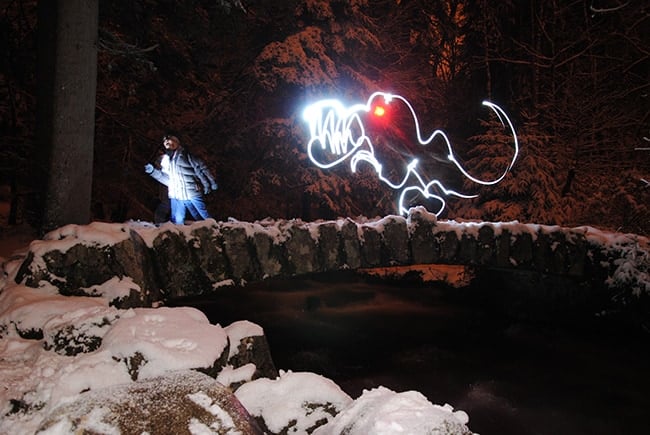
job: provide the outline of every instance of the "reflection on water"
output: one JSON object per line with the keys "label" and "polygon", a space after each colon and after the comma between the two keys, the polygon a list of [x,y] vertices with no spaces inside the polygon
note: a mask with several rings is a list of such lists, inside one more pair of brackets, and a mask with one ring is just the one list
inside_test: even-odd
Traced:
{"label": "reflection on water", "polygon": [[316,372],[333,380],[355,399],[362,391],[382,385],[395,391],[418,390],[436,404],[448,403],[469,413],[471,430],[483,434],[625,434],[646,432],[650,385],[650,341],[647,335],[606,318],[591,315],[572,322],[564,318],[526,321],[506,315],[489,302],[490,288],[473,289],[470,293],[442,286],[367,282],[358,277],[350,275],[267,282],[242,289],[223,289],[210,298],[179,301],[175,303],[195,306],[205,312],[211,321],[225,326],[236,320],[249,320],[264,327],[276,367],[286,370]]}

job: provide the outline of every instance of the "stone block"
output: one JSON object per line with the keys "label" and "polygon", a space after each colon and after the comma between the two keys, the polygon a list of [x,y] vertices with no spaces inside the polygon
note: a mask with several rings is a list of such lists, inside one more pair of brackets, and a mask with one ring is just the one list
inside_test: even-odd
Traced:
{"label": "stone block", "polygon": [[350,220],[346,220],[342,225],[340,230],[340,234],[343,256],[342,263],[350,269],[356,269],[360,267],[362,263],[361,258],[361,249],[358,232],[358,227],[356,223]]}
{"label": "stone block", "polygon": [[230,277],[236,281],[243,280],[251,280],[257,278],[256,268],[251,253],[252,249],[250,241],[244,228],[239,226],[233,226],[223,225],[222,230],[224,249],[229,264],[230,272]]}
{"label": "stone block", "polygon": [[381,240],[382,242],[382,263],[385,265],[403,265],[411,263],[409,245],[409,237],[408,230],[405,218],[396,216],[386,218]]}
{"label": "stone block", "polygon": [[316,242],[312,237],[308,227],[295,225],[288,229],[288,237],[285,243],[286,252],[287,254],[288,266],[295,275],[303,274],[321,271],[323,269],[318,262]]}
{"label": "stone block", "polygon": [[159,273],[160,281],[160,286],[166,298],[174,298],[202,294],[211,290],[212,284],[203,271],[198,265],[193,251],[182,232],[170,229],[160,232],[153,242],[153,258]]}
{"label": "stone block", "polygon": [[477,246],[478,240],[471,235],[464,233],[461,237],[459,242],[459,246],[457,255],[457,259],[461,264],[472,265],[477,264]]}
{"label": "stone block", "polygon": [[433,235],[435,227],[435,221],[415,218],[413,218],[409,227],[411,252],[412,259],[414,264],[427,264],[434,263],[439,256],[439,247],[434,241]]}
{"label": "stone block", "polygon": [[255,249],[256,257],[262,275],[261,278],[268,278],[280,275],[283,269],[283,261],[286,261],[283,255],[284,251],[281,246],[276,244],[273,237],[265,231],[256,231],[253,236],[253,244]]}
{"label": "stone block", "polygon": [[223,248],[224,244],[222,235],[215,227],[201,226],[191,231],[191,238],[188,242],[191,250],[197,261],[197,265],[203,272],[210,282],[215,283],[222,281],[228,277],[227,262]]}
{"label": "stone block", "polygon": [[511,234],[509,230],[504,228],[498,236],[496,236],[496,246],[495,263],[496,267],[504,268],[505,267],[513,267],[510,258]]}
{"label": "stone block", "polygon": [[318,232],[318,255],[320,267],[321,267],[325,270],[336,270],[340,268],[342,264],[340,257],[340,250],[339,235],[336,223],[332,222],[326,222],[324,223],[317,224]]}
{"label": "stone block", "polygon": [[579,277],[584,277],[588,261],[587,257],[588,251],[588,243],[583,233],[571,232],[566,238],[567,262],[566,267],[566,271],[570,276]]}
{"label": "stone block", "polygon": [[457,234],[453,231],[442,231],[435,233],[434,237],[439,248],[439,253],[440,253],[438,261],[444,264],[454,263],[459,250],[460,242]]}
{"label": "stone block", "polygon": [[494,230],[490,225],[483,225],[479,228],[476,251],[476,264],[483,265],[492,265],[496,263],[496,251],[497,253],[496,240]]}
{"label": "stone block", "polygon": [[362,225],[361,227],[361,267],[372,267],[382,265],[381,250],[382,243],[381,239],[381,235],[375,227],[366,225]]}
{"label": "stone block", "polygon": [[533,254],[533,239],[531,233],[522,233],[516,235],[512,240],[510,248],[510,267],[519,268],[529,268],[532,266]]}

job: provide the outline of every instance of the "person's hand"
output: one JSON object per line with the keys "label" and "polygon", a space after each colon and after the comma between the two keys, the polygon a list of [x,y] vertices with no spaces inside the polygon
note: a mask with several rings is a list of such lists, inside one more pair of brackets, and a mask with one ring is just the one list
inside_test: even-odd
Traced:
{"label": "person's hand", "polygon": [[218,188],[218,186],[216,182],[209,186],[205,186],[204,189],[204,194],[206,195],[208,194],[212,191],[216,191]]}
{"label": "person's hand", "polygon": [[151,174],[154,170],[154,166],[151,164],[146,164],[144,168],[146,173],[149,174]]}

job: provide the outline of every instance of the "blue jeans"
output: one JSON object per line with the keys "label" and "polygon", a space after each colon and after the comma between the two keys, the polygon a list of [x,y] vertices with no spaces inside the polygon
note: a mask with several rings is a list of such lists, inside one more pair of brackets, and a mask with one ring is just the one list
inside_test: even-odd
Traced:
{"label": "blue jeans", "polygon": [[189,212],[194,220],[206,219],[211,218],[204,201],[203,197],[198,197],[187,200],[182,200],[171,198],[171,221],[175,224],[184,224],[186,215],[186,212]]}

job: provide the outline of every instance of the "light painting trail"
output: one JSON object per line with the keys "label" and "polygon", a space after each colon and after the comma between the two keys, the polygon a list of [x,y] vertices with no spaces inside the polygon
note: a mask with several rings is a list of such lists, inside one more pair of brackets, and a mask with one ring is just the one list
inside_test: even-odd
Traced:
{"label": "light painting trail", "polygon": [[[406,172],[401,182],[393,183],[384,175],[382,163],[376,158],[372,141],[367,134],[362,117],[370,113],[382,117],[385,113],[385,106],[400,100],[408,109],[413,119],[417,139],[420,145],[428,145],[437,137],[445,143],[448,152],[447,159],[467,178],[475,183],[483,185],[493,185],[499,183],[506,176],[518,157],[519,147],[515,130],[506,113],[497,105],[487,101],[482,103],[496,114],[504,128],[508,128],[512,134],[514,151],[510,163],[505,170],[498,178],[491,180],[482,180],[471,175],[464,169],[455,156],[447,135],[441,130],[436,130],[427,137],[423,137],[417,116],[411,104],[402,96],[383,92],[374,92],[364,104],[356,104],[346,108],[340,101],[333,99],[325,99],[310,105],[304,110],[303,116],[309,127],[310,138],[307,147],[308,156],[314,164],[323,169],[331,168],[350,158],[350,169],[355,173],[359,162],[367,162],[374,168],[380,180],[395,190],[401,190],[398,202],[398,212],[405,215],[408,213],[408,199],[419,195],[428,200],[433,200],[440,203],[438,210],[429,210],[440,216],[446,205],[444,196],[453,196],[463,198],[473,198],[478,195],[468,195],[446,188],[440,180],[430,178],[420,172],[418,159],[413,156],[406,166]],[[382,105],[376,103],[383,100]]]}

